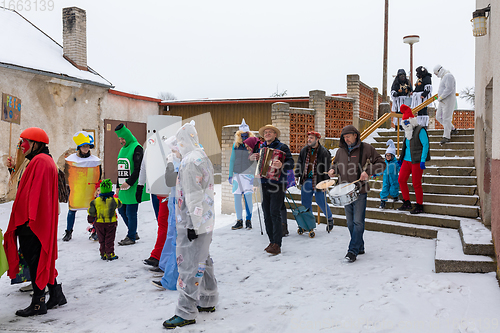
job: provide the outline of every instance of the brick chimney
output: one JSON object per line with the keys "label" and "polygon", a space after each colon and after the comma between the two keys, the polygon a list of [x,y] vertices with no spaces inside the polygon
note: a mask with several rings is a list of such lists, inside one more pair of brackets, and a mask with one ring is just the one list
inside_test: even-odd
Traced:
{"label": "brick chimney", "polygon": [[73,65],[81,70],[88,70],[87,65],[87,56],[86,33],[86,11],[76,7],[71,7],[67,8],[63,8],[63,57],[72,63]]}

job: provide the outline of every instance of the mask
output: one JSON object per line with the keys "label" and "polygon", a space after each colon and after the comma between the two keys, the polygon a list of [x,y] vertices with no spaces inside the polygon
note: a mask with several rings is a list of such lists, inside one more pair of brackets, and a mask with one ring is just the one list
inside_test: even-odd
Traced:
{"label": "mask", "polygon": [[241,137],[244,142],[247,138],[248,140],[248,133],[243,133],[242,132]]}

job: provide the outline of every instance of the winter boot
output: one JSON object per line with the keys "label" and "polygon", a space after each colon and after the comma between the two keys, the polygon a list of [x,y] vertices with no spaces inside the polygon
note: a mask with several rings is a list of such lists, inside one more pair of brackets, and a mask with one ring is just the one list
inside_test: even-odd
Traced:
{"label": "winter boot", "polygon": [[329,234],[332,230],[334,225],[334,221],[333,218],[329,218],[327,222],[326,230]]}
{"label": "winter boot", "polygon": [[289,235],[288,226],[287,222],[283,223],[282,221],[282,233],[283,231],[282,237],[287,237]]}
{"label": "winter boot", "polygon": [[131,245],[135,244],[135,241],[131,239],[127,236],[126,237],[126,238],[118,242],[118,244],[122,246]]}
{"label": "winter boot", "polygon": [[397,209],[400,211],[407,211],[412,209],[412,206],[410,200],[403,200],[403,205],[399,208]]}
{"label": "winter boot", "polygon": [[159,263],[159,260],[155,258],[151,257],[148,257],[150,258],[144,260],[143,262],[146,266],[147,265],[155,267],[158,267]]}
{"label": "winter boot", "polygon": [[415,206],[415,208],[411,211],[409,212],[412,214],[419,214],[424,212],[423,209],[423,205],[417,203]]}
{"label": "winter boot", "polygon": [[273,245],[273,243],[271,243],[263,250],[267,252],[269,251],[269,250]]}
{"label": "winter boot", "polygon": [[444,137],[443,137],[440,142],[440,145],[443,145],[451,141],[449,140],[451,139]]}
{"label": "winter boot", "polygon": [[451,130],[451,135],[458,135],[458,129],[454,128],[455,129]]}
{"label": "winter boot", "polygon": [[246,223],[246,229],[248,230],[252,229],[252,225],[251,220],[246,220],[245,225]]}
{"label": "winter boot", "polygon": [[65,296],[62,291],[62,284],[52,285],[49,284],[49,299],[46,304],[47,309],[51,309],[58,306],[61,306],[67,303]]}
{"label": "winter boot", "polygon": [[113,253],[109,253],[111,254],[107,254],[107,260],[110,261],[114,260],[119,259],[119,257]]}
{"label": "winter boot", "polygon": [[240,219],[238,220],[237,220],[236,224],[234,226],[233,225],[231,229],[234,230],[242,229],[243,227],[243,221],[244,220]]}
{"label": "winter boot", "polygon": [[163,326],[168,329],[173,329],[177,327],[180,327],[196,323],[196,321],[195,319],[189,320],[184,319],[176,315],[173,316],[173,317],[167,320],[163,323]]}
{"label": "winter boot", "polygon": [[22,310],[19,310],[15,313],[17,316],[26,317],[45,314],[47,313],[47,309],[45,301],[45,297],[44,295],[42,296],[34,296],[33,295],[31,304],[26,308]]}
{"label": "winter boot", "polygon": [[281,249],[279,245],[277,244],[273,244],[269,250],[267,250],[268,253],[272,255],[277,255],[281,253]]}
{"label": "winter boot", "polygon": [[346,261],[350,263],[355,262],[356,260],[356,255],[353,254],[355,253],[349,252],[348,252],[345,257]]}
{"label": "winter boot", "polygon": [[64,241],[68,241],[72,239],[72,234],[73,230],[65,230],[65,234],[62,239]]}
{"label": "winter boot", "polygon": [[392,200],[394,204],[395,203],[399,201],[400,199],[398,195],[396,198],[395,196]]}
{"label": "winter boot", "polygon": [[380,204],[379,208],[381,209],[385,209],[386,207],[386,201],[381,201]]}

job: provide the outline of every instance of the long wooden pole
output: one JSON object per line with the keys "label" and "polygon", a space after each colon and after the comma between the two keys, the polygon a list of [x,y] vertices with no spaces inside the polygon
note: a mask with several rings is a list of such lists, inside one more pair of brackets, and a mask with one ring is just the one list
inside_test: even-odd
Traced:
{"label": "long wooden pole", "polygon": [[12,121],[10,124],[9,139],[9,155],[7,156],[11,157],[12,156],[11,154],[11,150],[12,134]]}

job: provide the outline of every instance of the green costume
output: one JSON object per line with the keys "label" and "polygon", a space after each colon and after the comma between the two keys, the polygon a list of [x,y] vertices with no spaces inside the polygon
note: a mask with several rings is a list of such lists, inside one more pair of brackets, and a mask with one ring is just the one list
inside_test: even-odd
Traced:
{"label": "green costume", "polygon": [[[140,145],[129,129],[124,126],[115,131],[119,138],[125,139],[126,143],[120,150],[117,161],[118,165],[118,185],[120,186],[131,176],[134,169],[134,162],[133,157],[136,147]],[[138,204],[135,195],[138,181],[136,180],[133,184],[129,184],[130,188],[126,190],[119,190],[119,198],[123,204]],[[142,201],[149,201],[150,195],[143,189]]]}
{"label": "green costume", "polygon": [[0,231],[0,277],[7,271],[9,267],[3,245],[3,234],[1,228]]}

